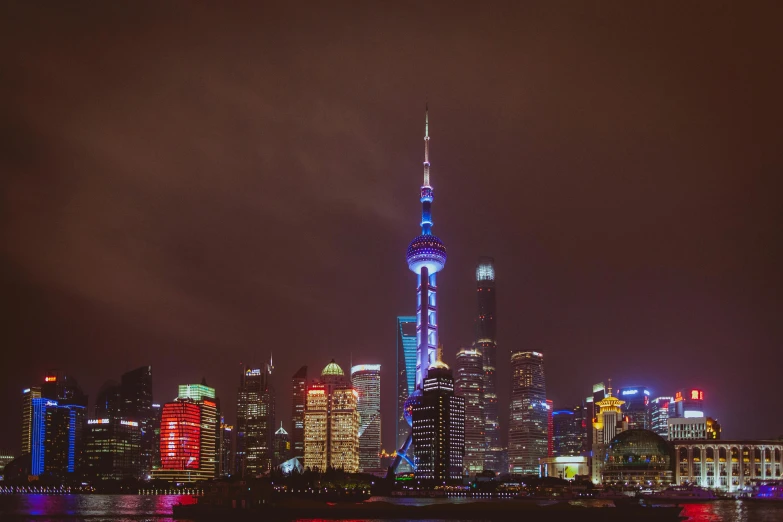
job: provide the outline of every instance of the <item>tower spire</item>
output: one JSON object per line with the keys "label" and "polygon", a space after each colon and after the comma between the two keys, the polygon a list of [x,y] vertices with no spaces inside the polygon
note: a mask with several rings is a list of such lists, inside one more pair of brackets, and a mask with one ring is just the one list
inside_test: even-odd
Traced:
{"label": "tower spire", "polygon": [[430,163],[429,160],[429,143],[428,120],[428,101],[425,104],[425,134],[424,138],[425,146],[424,169],[424,174],[423,187],[430,187],[429,174]]}

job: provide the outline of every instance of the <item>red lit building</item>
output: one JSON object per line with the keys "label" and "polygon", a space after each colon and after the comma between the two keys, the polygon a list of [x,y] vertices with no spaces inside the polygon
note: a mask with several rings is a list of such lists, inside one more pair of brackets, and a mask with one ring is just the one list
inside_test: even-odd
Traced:
{"label": "red lit building", "polygon": [[[214,466],[204,466],[203,457],[204,451],[209,448],[202,448],[204,439],[202,431],[203,425],[203,405],[197,403],[191,399],[177,399],[176,401],[164,404],[162,408],[160,430],[160,455],[161,467],[153,472],[153,478],[181,482],[192,482],[214,478],[215,473]],[[215,441],[213,436],[210,440]]]}

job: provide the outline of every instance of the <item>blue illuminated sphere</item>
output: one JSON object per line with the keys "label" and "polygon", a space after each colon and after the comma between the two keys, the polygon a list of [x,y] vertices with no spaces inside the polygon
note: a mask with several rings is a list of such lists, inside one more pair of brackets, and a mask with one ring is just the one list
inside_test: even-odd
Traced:
{"label": "blue illuminated sphere", "polygon": [[422,267],[427,267],[430,274],[435,273],[443,269],[447,258],[446,249],[444,245],[439,238],[433,235],[420,235],[411,242],[407,250],[407,260],[410,270],[420,275]]}
{"label": "blue illuminated sphere", "polygon": [[420,403],[422,393],[420,389],[416,389],[406,400],[404,404],[403,411],[403,415],[405,420],[409,426],[412,426],[412,414],[413,406]]}

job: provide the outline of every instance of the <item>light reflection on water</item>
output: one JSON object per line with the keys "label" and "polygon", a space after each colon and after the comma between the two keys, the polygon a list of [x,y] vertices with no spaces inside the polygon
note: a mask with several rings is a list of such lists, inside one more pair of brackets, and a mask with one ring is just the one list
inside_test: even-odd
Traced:
{"label": "light reflection on water", "polygon": [[[150,496],[124,495],[0,495],[0,520],[10,521],[33,520],[37,522],[58,522],[88,519],[92,522],[137,522],[141,520],[153,520],[157,522],[174,522],[171,516],[173,506],[178,503],[186,504],[195,502],[194,497],[170,495]],[[704,504],[689,504],[684,506],[683,515],[693,522],[778,522],[783,520],[783,502],[775,504],[765,504],[736,501],[718,501]],[[370,499],[408,505],[419,505],[450,502],[461,503],[472,502],[468,499],[374,498]]]}

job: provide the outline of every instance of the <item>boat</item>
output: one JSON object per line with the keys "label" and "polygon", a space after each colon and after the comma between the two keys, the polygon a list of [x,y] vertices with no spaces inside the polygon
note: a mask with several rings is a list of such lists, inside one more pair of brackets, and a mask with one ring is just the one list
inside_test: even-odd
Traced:
{"label": "boat", "polygon": [[759,480],[754,484],[751,492],[746,496],[741,497],[742,501],[761,502],[783,502],[783,480]]}
{"label": "boat", "polygon": [[662,491],[642,496],[643,499],[649,502],[676,503],[700,503],[718,500],[720,499],[713,491],[696,486],[690,485],[682,485],[680,486],[672,486]]}

